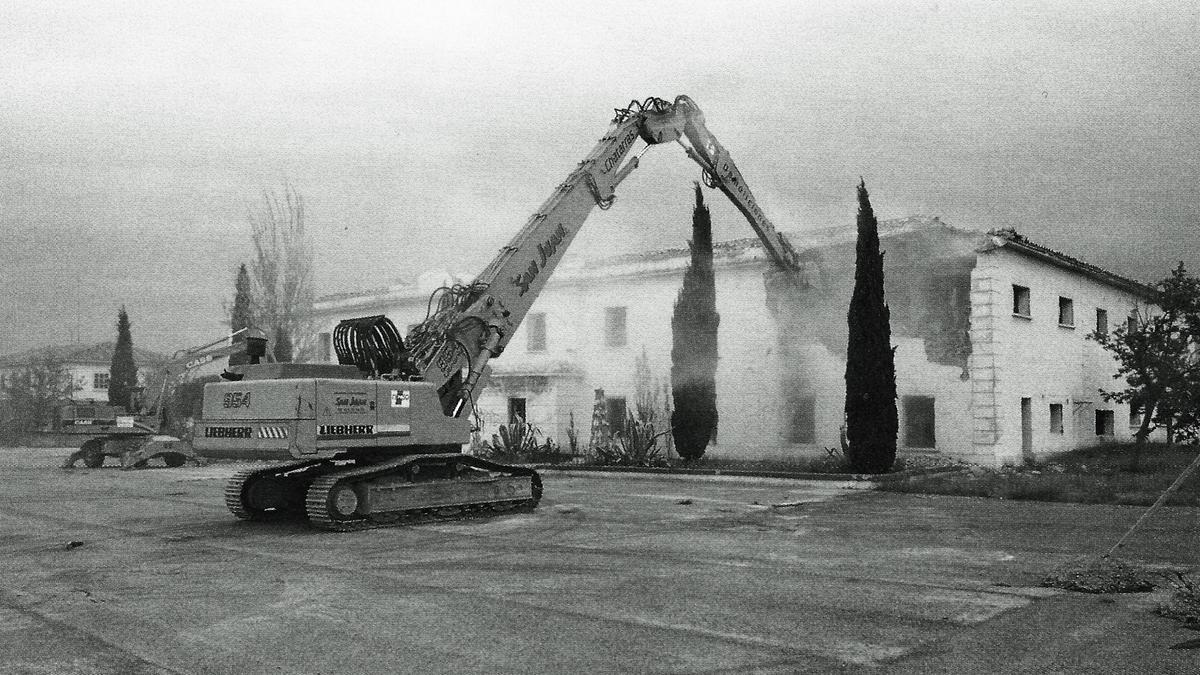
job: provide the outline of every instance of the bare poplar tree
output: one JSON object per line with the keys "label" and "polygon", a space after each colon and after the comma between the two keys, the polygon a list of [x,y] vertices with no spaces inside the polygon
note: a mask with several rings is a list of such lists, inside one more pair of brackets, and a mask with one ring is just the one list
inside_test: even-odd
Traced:
{"label": "bare poplar tree", "polygon": [[289,182],[284,182],[282,197],[273,190],[264,190],[262,204],[257,213],[251,208],[248,213],[255,255],[250,267],[254,290],[254,317],[269,334],[275,360],[282,362],[305,359],[313,344],[313,327],[312,246],[305,229],[305,213],[303,198]]}

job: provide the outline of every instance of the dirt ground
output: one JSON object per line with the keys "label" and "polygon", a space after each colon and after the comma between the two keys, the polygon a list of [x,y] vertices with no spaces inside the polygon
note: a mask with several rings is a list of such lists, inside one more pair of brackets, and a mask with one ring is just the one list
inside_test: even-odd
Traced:
{"label": "dirt ground", "polygon": [[[1200,652],[1167,648],[1198,634],[1151,613],[1162,594],[1092,596],[1036,587],[1055,566],[1104,551],[1143,510],[1137,507],[1087,506],[879,493],[822,482],[677,480],[654,477],[573,477],[547,472],[545,497],[536,512],[344,534],[313,531],[302,523],[241,523],[222,505],[223,482],[240,464],[131,471],[57,468],[68,449],[0,449],[0,673],[706,673],[883,672],[910,673],[1200,673]],[[1200,508],[1164,509],[1126,548],[1126,559],[1166,569],[1200,565]]]}

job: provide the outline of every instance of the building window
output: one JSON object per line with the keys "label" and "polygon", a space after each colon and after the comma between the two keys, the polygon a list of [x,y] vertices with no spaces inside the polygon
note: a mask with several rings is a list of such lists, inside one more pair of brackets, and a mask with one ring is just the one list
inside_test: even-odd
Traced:
{"label": "building window", "polygon": [[1050,434],[1064,434],[1063,415],[1063,404],[1050,404]]}
{"label": "building window", "polygon": [[904,396],[903,401],[903,407],[905,422],[905,446],[912,448],[935,448],[935,397],[919,396]]}
{"label": "building window", "polygon": [[1019,316],[1027,318],[1031,317],[1030,298],[1030,288],[1013,284],[1013,314]]}
{"label": "building window", "polygon": [[508,420],[509,424],[515,424],[528,421],[527,415],[526,398],[513,397],[508,399]]}
{"label": "building window", "polygon": [[626,321],[626,307],[622,306],[620,307],[609,307],[605,308],[605,347],[623,347],[627,344]]}
{"label": "building window", "polygon": [[93,373],[93,389],[102,390],[108,390],[110,378],[110,373]]}
{"label": "building window", "polygon": [[318,356],[320,362],[333,362],[332,337],[330,332],[321,332],[319,335],[318,348],[319,352]]}
{"label": "building window", "polygon": [[1133,334],[1137,332],[1138,328],[1138,324],[1136,316],[1131,315],[1127,318],[1126,329],[1127,334]]}
{"label": "building window", "polygon": [[1102,335],[1107,335],[1108,331],[1108,317],[1106,309],[1096,308],[1096,320],[1095,333]]}
{"label": "building window", "polygon": [[624,433],[626,428],[627,414],[626,399],[623,397],[609,397],[605,399],[606,405],[606,413],[608,425],[611,433]]}
{"label": "building window", "polygon": [[1129,409],[1128,426],[1132,429],[1140,429],[1142,418],[1140,409],[1138,405],[1131,403]]}
{"label": "building window", "polygon": [[1067,327],[1074,327],[1073,299],[1059,296],[1059,306],[1058,321],[1060,326]]}
{"label": "building window", "polygon": [[790,443],[805,444],[812,444],[816,442],[815,435],[815,397],[800,397],[790,402],[788,413],[787,439]]}
{"label": "building window", "polygon": [[546,326],[546,317],[544,313],[532,313],[527,316],[527,352],[543,352],[547,349]]}
{"label": "building window", "polygon": [[1110,410],[1095,410],[1095,432],[1097,436],[1112,436],[1115,434],[1114,421],[1114,411]]}

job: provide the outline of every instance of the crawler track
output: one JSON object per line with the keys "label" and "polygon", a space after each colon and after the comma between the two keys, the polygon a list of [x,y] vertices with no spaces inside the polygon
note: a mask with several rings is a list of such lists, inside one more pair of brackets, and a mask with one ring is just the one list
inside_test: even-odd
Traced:
{"label": "crawler track", "polygon": [[240,471],[232,476],[226,484],[223,498],[227,507],[237,518],[245,520],[267,520],[301,515],[303,511],[301,498],[309,483],[324,470],[332,470],[336,467],[330,462],[322,460],[285,463]]}
{"label": "crawler track", "polygon": [[[503,465],[459,453],[405,456],[380,462],[341,465],[329,460],[302,461],[240,471],[226,483],[224,497],[227,508],[239,519],[256,521],[305,516],[315,528],[337,531],[350,531],[434,521],[476,518],[501,513],[528,511],[536,507],[542,495],[542,481],[534,469]],[[529,477],[531,491],[512,498],[485,496],[449,504],[422,504],[393,510],[385,508],[372,511],[359,507],[359,496],[365,494],[378,480],[393,480],[393,489],[402,491],[456,487],[470,490],[478,486],[482,492],[495,481],[494,473],[506,477]],[[431,473],[436,475],[431,479],[412,479]],[[472,472],[483,478],[461,477]],[[438,470],[447,474],[437,477]]]}
{"label": "crawler track", "polygon": [[[498,512],[529,511],[536,507],[542,495],[541,477],[533,469],[503,465],[467,455],[452,453],[407,456],[380,463],[346,468],[323,475],[312,482],[307,491],[305,506],[309,522],[317,528],[338,531],[351,531],[439,520],[453,520],[483,517]],[[401,475],[416,468],[434,466],[452,466],[456,477],[460,468],[472,469],[518,476],[527,476],[531,478],[532,495],[513,499],[482,499],[476,502],[455,504],[451,506],[426,506],[349,515],[339,513],[338,499],[344,495],[350,500],[356,500],[345,493],[369,485],[373,480]],[[469,485],[475,481],[453,477],[448,479],[414,482],[413,487],[450,484]],[[350,504],[346,504],[350,511],[356,510]]]}

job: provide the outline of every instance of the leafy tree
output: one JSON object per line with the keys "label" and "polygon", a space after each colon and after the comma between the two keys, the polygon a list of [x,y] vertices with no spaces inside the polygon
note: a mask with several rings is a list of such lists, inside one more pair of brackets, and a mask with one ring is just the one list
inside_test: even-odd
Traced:
{"label": "leafy tree", "polygon": [[883,254],[880,250],[877,224],[865,185],[862,181],[857,189],[859,206],[857,221],[858,234],[856,255],[855,284],[848,312],[848,335],[845,413],[846,417],[847,459],[853,471],[863,473],[885,473],[895,462],[898,425],[895,376],[894,349],[890,343],[890,313],[884,297]]}
{"label": "leafy tree", "polygon": [[[230,311],[230,329],[235,332],[253,325],[253,292],[250,277],[245,263],[240,265],[235,285],[235,296],[233,305]],[[229,365],[239,365],[248,363],[249,359],[243,352],[236,352],[229,357]],[[243,334],[234,339],[240,342],[246,340]]]}
{"label": "leafy tree", "polygon": [[672,319],[671,383],[674,406],[671,416],[671,428],[677,453],[686,461],[693,461],[702,457],[708,444],[716,434],[718,419],[716,400],[716,371],[718,363],[718,330],[720,318],[716,308],[715,279],[710,211],[704,203],[700,185],[696,184],[692,239],[689,243],[691,260],[684,274],[683,284],[675,303]]}
{"label": "leafy tree", "polygon": [[249,214],[255,256],[249,269],[254,288],[253,316],[268,333],[275,361],[286,362],[304,356],[311,346],[313,334],[312,248],[305,229],[305,213],[303,199],[291,184],[285,183],[282,198],[270,191],[264,191],[262,211],[257,215]]}
{"label": "leafy tree", "polygon": [[0,391],[4,406],[4,423],[2,431],[6,433],[36,431],[53,423],[55,407],[70,398],[77,388],[62,360],[49,352],[32,358],[25,366],[19,367],[7,373]]}
{"label": "leafy tree", "polygon": [[1141,450],[1151,432],[1161,426],[1167,427],[1174,436],[1196,439],[1200,432],[1200,279],[1188,275],[1181,261],[1171,275],[1155,284],[1152,302],[1154,307],[1137,307],[1128,322],[1107,333],[1093,332],[1088,336],[1111,353],[1117,362],[1117,372],[1113,377],[1126,386],[1119,389],[1099,391],[1106,401],[1129,403],[1141,412],[1141,423],[1135,435],[1135,449],[1131,462],[1136,470]]}
{"label": "leafy tree", "polygon": [[137,384],[137,366],[134,359],[131,326],[125,307],[122,306],[118,314],[116,343],[110,367],[110,374],[108,390],[108,400],[110,405],[119,406],[127,410],[132,410],[132,393]]}

